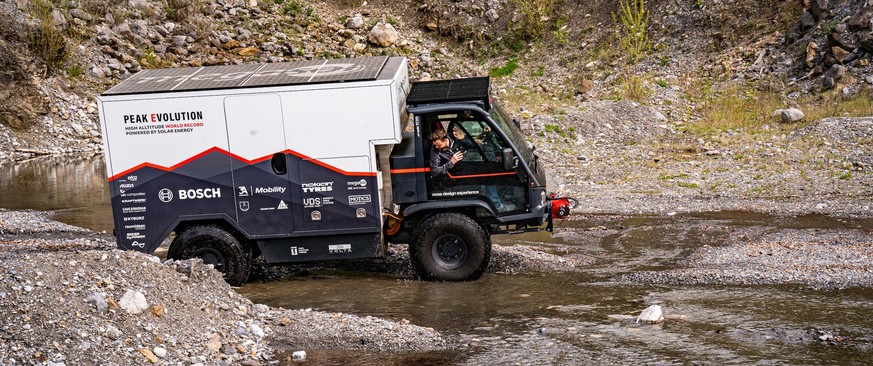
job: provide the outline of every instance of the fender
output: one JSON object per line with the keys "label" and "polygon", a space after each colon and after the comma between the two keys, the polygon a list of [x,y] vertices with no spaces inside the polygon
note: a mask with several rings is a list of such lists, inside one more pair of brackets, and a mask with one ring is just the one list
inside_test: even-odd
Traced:
{"label": "fender", "polygon": [[403,217],[408,217],[415,213],[430,210],[438,210],[455,208],[474,207],[484,209],[494,216],[497,216],[490,206],[482,200],[474,199],[466,199],[462,200],[440,201],[433,201],[422,203],[412,205],[403,210]]}
{"label": "fender", "polygon": [[168,225],[166,230],[159,235],[160,240],[155,242],[152,246],[149,247],[146,253],[150,254],[154,252],[159,246],[178,226],[184,222],[198,222],[209,221],[216,222],[221,221],[231,226],[238,232],[247,238],[252,238],[249,234],[242,230],[232,218],[225,214],[219,214],[195,215],[185,215],[177,217],[172,224]]}

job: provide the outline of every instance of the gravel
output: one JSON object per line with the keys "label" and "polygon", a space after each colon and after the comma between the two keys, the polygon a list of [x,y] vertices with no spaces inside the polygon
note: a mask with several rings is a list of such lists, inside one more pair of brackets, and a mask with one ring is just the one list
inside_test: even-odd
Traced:
{"label": "gravel", "polygon": [[[305,309],[291,310],[254,304],[225,283],[218,272],[198,260],[164,262],[156,256],[114,249],[114,241],[106,235],[52,220],[48,212],[0,210],[0,259],[4,264],[0,274],[0,365],[41,363],[118,365],[151,363],[220,365],[269,363],[278,349],[360,350],[381,352],[438,351],[463,347],[459,337],[443,335],[431,328],[417,326],[404,319],[398,321]],[[520,273],[535,271],[572,271],[594,261],[586,257],[564,257],[549,253],[549,248],[533,246],[502,246],[495,243],[489,272]],[[392,245],[385,260],[338,262],[324,265],[386,272],[413,278],[406,245]],[[315,268],[309,266],[259,267],[259,279],[277,278]]]}
{"label": "gravel", "polygon": [[253,303],[233,290],[211,266],[204,265],[198,260],[161,262],[161,258],[136,252],[115,250],[113,241],[101,234],[53,221],[44,212],[0,210],[0,311],[0,365],[41,364],[88,365],[171,364],[200,365],[265,364],[271,362],[275,347],[388,351],[421,351],[442,350],[456,346],[455,341],[429,328],[377,318],[306,310],[286,310]]}
{"label": "gravel", "polygon": [[791,229],[771,232],[756,228],[734,231],[727,246],[705,246],[696,250],[681,263],[681,267],[674,270],[637,272],[621,276],[619,280],[633,282],[678,285],[751,285],[791,284],[821,289],[830,289],[856,287],[873,288],[873,232],[868,229],[847,230]]}

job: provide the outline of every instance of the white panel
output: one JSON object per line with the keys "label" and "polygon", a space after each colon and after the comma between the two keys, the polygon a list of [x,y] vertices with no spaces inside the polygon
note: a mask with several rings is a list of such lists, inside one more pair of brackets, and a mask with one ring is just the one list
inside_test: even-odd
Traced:
{"label": "white panel", "polygon": [[223,104],[223,97],[202,97],[121,101],[106,101],[102,104],[104,117],[104,132],[111,156],[112,174],[118,174],[143,163],[150,163],[166,167],[172,166],[216,146],[227,151],[227,137]]}
{"label": "white panel", "polygon": [[[396,123],[393,101],[389,85],[372,87],[339,88],[286,93],[282,93],[282,100],[286,127],[285,131],[289,149],[315,159],[355,156],[369,156],[371,152],[370,140],[395,139]],[[332,160],[337,168],[347,171],[373,171],[368,162],[363,170],[354,159]]]}
{"label": "white panel", "polygon": [[230,143],[230,151],[234,154],[248,160],[253,160],[285,150],[284,133],[282,127],[282,108],[279,96],[274,94],[265,94],[263,95],[254,95],[227,97],[224,104]]}

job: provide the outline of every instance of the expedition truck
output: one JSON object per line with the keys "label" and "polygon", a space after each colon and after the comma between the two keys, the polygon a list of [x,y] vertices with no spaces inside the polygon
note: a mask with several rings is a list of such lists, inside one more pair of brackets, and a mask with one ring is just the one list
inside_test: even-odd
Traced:
{"label": "expedition truck", "polygon": [[[530,230],[568,212],[568,199],[553,202],[547,194],[544,170],[513,121],[491,97],[488,78],[457,79],[410,84],[405,57],[372,57],[365,58],[146,70],[136,74],[100,95],[98,106],[103,133],[106,163],[118,248],[151,253],[175,232],[167,253],[170,259],[199,258],[221,271],[229,284],[240,285],[246,281],[253,259],[261,256],[269,264],[376,257],[385,255],[386,242],[409,243],[412,262],[423,279],[457,281],[479,278],[490,260],[491,234]],[[464,159],[447,174],[435,177],[430,175],[431,131],[459,129],[468,140]]]}

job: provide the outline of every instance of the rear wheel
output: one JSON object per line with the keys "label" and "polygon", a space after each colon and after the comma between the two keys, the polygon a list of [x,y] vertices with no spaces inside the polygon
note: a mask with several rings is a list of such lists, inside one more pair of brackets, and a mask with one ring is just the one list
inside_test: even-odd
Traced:
{"label": "rear wheel", "polygon": [[194,258],[201,258],[205,264],[211,264],[222,274],[226,282],[234,286],[239,286],[245,283],[249,275],[251,264],[251,253],[249,249],[243,246],[237,238],[226,230],[218,226],[208,225],[190,226],[180,232],[171,244],[168,253],[168,259],[180,260]]}
{"label": "rear wheel", "polygon": [[414,267],[423,279],[443,281],[462,281],[479,279],[490,261],[491,247],[490,238],[478,224],[466,215],[455,213],[440,213],[429,217],[419,224],[414,233],[410,247],[410,257]]}

